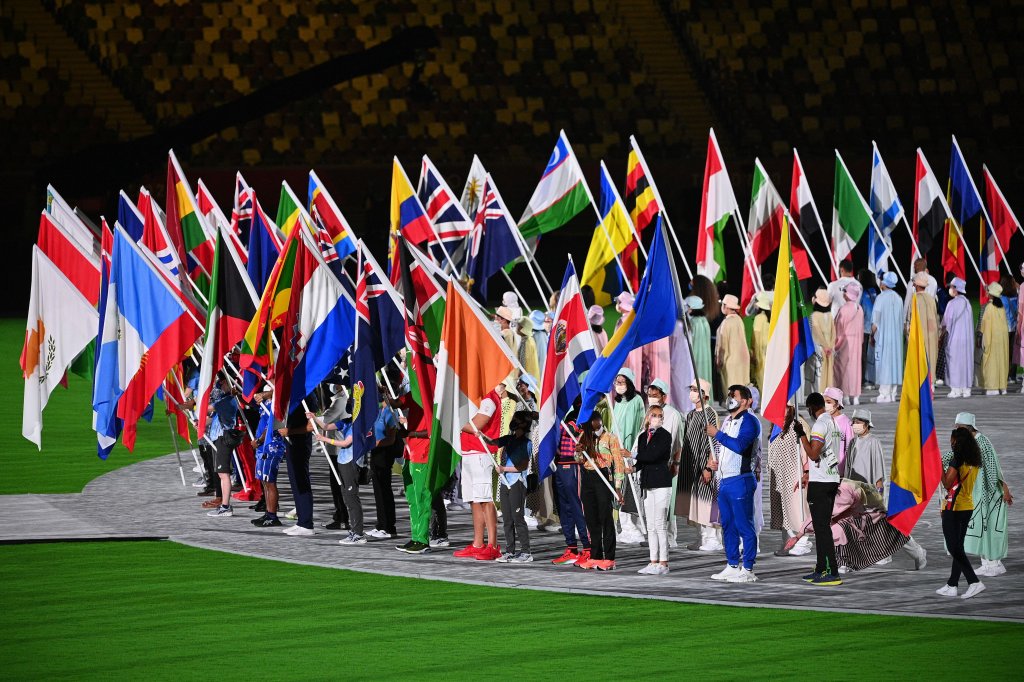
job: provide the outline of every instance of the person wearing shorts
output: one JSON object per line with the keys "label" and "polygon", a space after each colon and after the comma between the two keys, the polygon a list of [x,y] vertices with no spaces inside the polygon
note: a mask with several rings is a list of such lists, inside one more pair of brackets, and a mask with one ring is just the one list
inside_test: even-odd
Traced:
{"label": "person wearing shorts", "polygon": [[278,518],[278,498],[277,477],[280,464],[285,455],[287,445],[278,431],[286,425],[282,422],[274,419],[269,403],[270,391],[255,394],[255,399],[259,407],[260,419],[256,432],[256,476],[263,486],[266,508],[264,515],[251,521],[254,526],[261,527],[282,526],[281,522]]}
{"label": "person wearing shorts", "polygon": [[[461,438],[462,472],[462,498],[471,504],[474,532],[473,543],[453,553],[455,557],[483,560],[494,560],[502,556],[497,540],[497,514],[493,499],[494,472],[495,466],[493,455],[496,450],[489,442],[499,437],[501,429],[501,396],[505,390],[504,384],[495,389],[482,400],[477,413],[462,429]],[[486,528],[488,543],[483,542]]]}

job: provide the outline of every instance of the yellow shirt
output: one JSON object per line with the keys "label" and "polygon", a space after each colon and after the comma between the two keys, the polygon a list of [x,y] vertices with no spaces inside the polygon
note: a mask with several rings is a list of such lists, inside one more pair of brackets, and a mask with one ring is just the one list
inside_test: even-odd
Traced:
{"label": "yellow shirt", "polygon": [[[948,491],[943,509],[955,511],[970,511],[974,509],[973,496],[973,490],[979,467],[963,464],[957,468],[959,479],[959,485]],[[952,500],[952,507],[949,506]]]}

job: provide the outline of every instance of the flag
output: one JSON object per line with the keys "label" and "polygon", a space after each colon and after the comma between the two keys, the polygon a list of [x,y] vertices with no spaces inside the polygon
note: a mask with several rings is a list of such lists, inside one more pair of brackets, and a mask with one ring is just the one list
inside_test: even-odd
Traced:
{"label": "flag", "polygon": [[478,156],[474,154],[470,169],[463,190],[461,197],[460,202],[467,215],[475,216],[478,211],[479,205],[482,199],[482,191],[483,185],[487,172]]}
{"label": "flag", "polygon": [[622,323],[596,360],[585,378],[582,388],[583,398],[578,422],[583,423],[589,419],[600,397],[608,392],[630,352],[647,344],[668,336],[674,331],[678,310],[676,287],[661,221],[659,216],[644,275],[638,290],[633,309],[623,319]]}
{"label": "flag", "polygon": [[697,272],[716,282],[722,281],[726,276],[725,253],[723,239],[724,230],[730,217],[738,211],[738,205],[714,131],[710,129],[702,191],[702,200],[697,243]]}
{"label": "flag", "polygon": [[858,189],[837,149],[836,156],[833,202],[832,247],[836,264],[848,258],[857,244],[871,225],[872,218],[870,208]]}
{"label": "flag", "polygon": [[932,384],[916,300],[911,303],[911,316],[904,376],[894,439],[888,507],[888,520],[891,525],[905,535],[909,536],[940,482],[942,474],[941,460],[932,402]]}
{"label": "flag", "polygon": [[342,260],[356,251],[357,246],[354,232],[332,197],[314,171],[310,170],[309,174],[308,195],[308,207],[311,218],[316,226],[326,231],[329,235],[338,257]]}
{"label": "flag", "polygon": [[334,245],[333,238],[325,226],[321,223],[313,221],[312,217],[308,214],[287,182],[283,181],[278,207],[277,224],[286,236],[300,226],[305,226],[306,230],[311,234],[319,252],[331,272],[342,282],[344,276],[342,261]]}
{"label": "flag", "polygon": [[962,237],[962,231],[969,221],[980,215],[982,211],[982,201],[967,166],[958,144],[954,135],[952,142],[947,201],[954,220],[946,222],[943,244],[942,262],[944,273],[953,272],[957,277],[965,278],[966,274]]}
{"label": "flag", "polygon": [[509,213],[491,176],[487,174],[484,179],[482,190],[483,197],[470,234],[470,240],[465,271],[472,281],[471,292],[482,303],[487,301],[489,279],[507,265],[522,255],[516,232],[517,228]]}
{"label": "flag", "polygon": [[82,249],[81,244],[60,224],[55,221],[51,215],[44,211],[40,217],[37,245],[43,254],[72,284],[77,291],[94,306],[99,302],[101,258],[99,252],[86,251]]}
{"label": "flag", "polygon": [[[631,245],[635,245],[631,220],[603,162],[601,168],[599,212],[601,217],[592,237],[581,279],[581,285],[592,287],[597,305],[605,306],[610,304],[612,298],[624,289],[616,257]],[[634,290],[638,287],[635,258],[633,263],[619,261]]]}
{"label": "flag", "polygon": [[166,227],[180,262],[188,265],[190,256],[197,267],[189,267],[189,275],[196,279],[199,271],[208,276],[212,269],[214,250],[211,230],[207,224],[204,216],[199,212],[197,202],[177,159],[172,149],[168,157],[166,207]]}
{"label": "flag", "polygon": [[562,227],[582,211],[592,200],[579,164],[564,131],[562,129],[550,158],[518,224],[521,235],[525,238],[532,239]]}
{"label": "flag", "polygon": [[868,267],[871,272],[877,274],[888,269],[886,263],[892,252],[891,236],[899,220],[905,220],[905,213],[885,164],[875,143],[872,142],[873,151],[872,158],[872,171],[869,198],[870,209],[875,222],[885,237],[884,241],[874,230],[869,231],[868,248]]}
{"label": "flag", "polygon": [[547,355],[541,384],[538,429],[541,434],[537,451],[539,474],[541,480],[550,475],[560,441],[560,424],[581,392],[580,377],[589,370],[596,360],[595,344],[588,320],[574,266],[570,260],[567,267],[556,308],[546,351]]}
{"label": "flag", "polygon": [[921,257],[926,257],[938,236],[942,232],[947,220],[951,220],[952,216],[944,194],[941,190],[939,183],[921,149],[917,148],[916,162],[913,233],[921,252]]}
{"label": "flag", "polygon": [[100,235],[88,226],[79,215],[77,210],[71,208],[52,185],[47,185],[46,213],[50,216],[54,223],[58,225],[73,243],[77,245],[80,251],[98,262],[101,248],[100,241]]}
{"label": "flag", "polygon": [[241,242],[247,244],[249,243],[254,198],[255,194],[240,172],[236,172],[233,207],[231,219],[232,232],[237,235]]}
{"label": "flag", "polygon": [[624,201],[627,210],[638,234],[643,235],[647,228],[652,225],[658,213],[663,210],[659,201],[659,196],[653,180],[641,154],[635,138],[630,136],[631,149],[627,159],[627,172]]}
{"label": "flag", "polygon": [[246,267],[249,278],[257,292],[262,293],[283,247],[284,237],[276,225],[263,210],[253,189],[248,191],[251,202],[251,214],[248,247],[249,258]]}
{"label": "flag", "polygon": [[241,256],[237,251],[228,226],[222,223],[219,227],[210,285],[206,330],[203,346],[203,354],[198,383],[196,414],[198,433],[205,433],[210,395],[217,375],[224,363],[224,357],[243,337],[251,320],[255,314],[258,297],[248,277]]}
{"label": "flag", "polygon": [[145,224],[145,220],[140,210],[131,200],[122,189],[119,193],[117,222],[121,224],[132,239],[137,242],[142,239]]}
{"label": "flag", "polygon": [[[785,207],[780,196],[759,159],[755,159],[755,165],[752,186],[750,211],[747,226],[752,258],[752,265],[758,268],[780,248],[780,238],[784,222]],[[748,303],[754,295],[755,289],[750,266],[743,267],[743,276],[740,303],[742,309],[746,309]]]}
{"label": "flag", "polygon": [[227,234],[244,265],[247,259],[247,253],[245,245],[236,231],[234,222],[229,222],[226,216],[201,178],[197,180],[196,191],[197,206],[200,213],[205,219],[207,224],[212,232],[211,240],[216,241],[218,226],[222,225],[228,228]]}
{"label": "flag", "polygon": [[195,318],[167,278],[119,226],[115,226],[114,243],[103,340],[97,365],[97,382],[111,389],[104,399],[117,404],[116,416],[124,422],[123,442],[130,451],[134,446],[136,421],[148,408],[151,399],[173,365],[180,361],[202,334],[202,323]]}
{"label": "flag", "polygon": [[155,255],[166,270],[185,287],[189,286],[184,280],[185,274],[168,234],[162,213],[150,193],[145,187],[140,187],[138,206],[144,221],[144,226],[142,236],[139,242]]}
{"label": "flag", "polygon": [[69,279],[47,258],[39,247],[33,246],[31,287],[24,346],[19,360],[25,382],[24,390],[22,435],[41,448],[42,414],[52,391],[62,380],[68,367],[96,336],[98,315],[93,303],[86,299]]}
{"label": "flag", "polygon": [[791,259],[789,222],[783,219],[776,274],[776,279],[765,361],[764,385],[762,389],[762,416],[780,428],[784,426],[787,402],[800,390],[803,365],[815,352],[809,320],[806,314],[801,288]]}
{"label": "flag", "polygon": [[290,281],[290,293],[281,326],[284,330],[275,366],[274,389],[274,409],[276,418],[283,420],[328,376],[354,341],[355,310],[353,302],[339,280],[331,273],[310,233],[302,228],[293,231],[298,235],[296,253]]}
{"label": "flag", "polygon": [[982,166],[985,182],[988,211],[994,233],[1004,253],[1007,253],[1016,230],[1020,230],[1021,225],[1005,198],[994,178],[986,166]]}
{"label": "flag", "polygon": [[803,239],[791,240],[791,250],[799,279],[803,280],[811,277],[811,271],[808,255],[803,243],[805,241],[809,244],[817,235],[823,233],[822,222],[815,203],[797,151],[794,147],[793,152],[794,159],[792,175],[789,214],[792,229],[800,230],[800,235]]}
{"label": "flag", "polygon": [[390,206],[390,224],[392,233],[399,233],[416,246],[427,244],[433,245],[437,242],[437,238],[424,208],[413,188],[397,157],[393,157],[393,167]]}
{"label": "flag", "polygon": [[[102,459],[106,459],[112,449],[121,430],[120,422],[116,418],[116,401],[112,403],[107,400],[108,395],[107,386],[102,385],[101,378],[97,371],[100,359],[100,353],[96,352],[94,357],[93,386],[93,417],[94,429],[97,434],[97,454]],[[104,219],[102,223],[101,240],[101,280],[98,310],[98,326],[96,339],[101,349],[104,342],[117,339],[115,337],[107,338],[104,325],[108,315],[107,303],[114,241],[113,233]],[[108,411],[102,416],[98,405],[108,404]]]}
{"label": "flag", "polygon": [[352,412],[352,445],[354,458],[359,461],[375,446],[374,425],[378,411],[379,395],[375,372],[383,370],[405,344],[405,313],[403,300],[387,279],[365,245],[359,242],[359,265],[356,285],[355,310],[355,339],[350,366],[353,403]]}
{"label": "flag", "polygon": [[[456,264],[461,263],[465,253],[465,242],[473,223],[440,173],[428,157],[424,155],[422,159],[421,171],[417,187],[417,195],[436,231],[442,245]],[[444,256],[438,253],[439,260]]]}
{"label": "flag", "polygon": [[445,317],[435,361],[437,370],[427,481],[429,490],[437,491],[447,483],[454,471],[457,460],[452,454],[457,448],[462,428],[476,413],[483,398],[510,375],[517,366],[508,348],[492,325],[483,317],[467,294],[456,282],[448,280]]}

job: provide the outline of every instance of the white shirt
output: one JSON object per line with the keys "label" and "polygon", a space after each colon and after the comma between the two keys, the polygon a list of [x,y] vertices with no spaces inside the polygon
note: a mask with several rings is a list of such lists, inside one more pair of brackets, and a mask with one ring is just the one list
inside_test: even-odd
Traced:
{"label": "white shirt", "polygon": [[838,483],[840,479],[838,468],[838,454],[842,436],[832,416],[823,411],[812,427],[809,440],[819,442],[823,444],[818,461],[809,460],[808,480],[815,482]]}
{"label": "white shirt", "polygon": [[[841,277],[828,285],[827,290],[832,298],[832,304],[831,309],[833,316],[837,315],[839,310],[846,301],[845,295],[843,289],[848,285],[852,283],[858,283],[856,279],[852,277]],[[857,297],[856,301],[859,305],[861,299],[862,293]]]}

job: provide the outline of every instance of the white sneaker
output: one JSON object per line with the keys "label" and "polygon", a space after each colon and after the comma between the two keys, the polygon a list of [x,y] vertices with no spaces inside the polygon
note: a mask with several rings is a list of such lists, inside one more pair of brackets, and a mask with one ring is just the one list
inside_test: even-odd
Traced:
{"label": "white sneaker", "polygon": [[512,562],[512,561],[515,556],[515,554],[511,552],[505,552],[495,560],[499,563],[508,563]]}
{"label": "white sneaker", "polygon": [[450,547],[450,542],[448,538],[436,538],[429,541],[429,546],[433,548],[434,547]]}
{"label": "white sneaker", "polygon": [[927,564],[927,552],[922,546],[911,538],[904,548],[914,561],[916,570],[921,570],[925,568]]}
{"label": "white sneaker", "polygon": [[283,532],[291,536],[311,536],[315,535],[315,531],[311,529],[296,525],[297,526],[292,526],[284,530]]}
{"label": "white sneaker", "polygon": [[892,563],[892,558],[891,556],[882,559],[875,563],[876,566],[888,565],[888,564]]}
{"label": "white sneaker", "polygon": [[297,508],[293,508],[285,514],[285,518],[290,520],[294,520],[297,519]]}
{"label": "white sneaker", "polygon": [[638,570],[638,574],[645,575],[651,575],[655,574],[657,564],[649,564]]}
{"label": "white sneaker", "polygon": [[852,397],[852,404],[854,405],[858,405],[860,404],[860,400],[859,396],[856,396]]}
{"label": "white sneaker", "polygon": [[206,513],[208,517],[233,517],[233,510],[231,506],[220,506]]}
{"label": "white sneaker", "polygon": [[946,383],[941,379],[936,379],[935,384],[935,386],[942,386]]}
{"label": "white sneaker", "polygon": [[851,571],[850,567],[844,565],[840,565],[838,571],[839,574],[844,575],[850,573]]}
{"label": "white sneaker", "polygon": [[731,579],[739,575],[744,570],[737,566],[728,565],[725,569],[719,573],[712,575],[710,579],[720,581],[731,581]]}
{"label": "white sneaker", "polygon": [[1006,573],[1006,568],[999,559],[994,561],[990,562],[988,575],[992,577],[1002,575]]}
{"label": "white sneaker", "polygon": [[658,564],[656,574],[659,575],[664,575],[669,574],[670,570],[668,566],[660,564]]}
{"label": "white sneaker", "polygon": [[947,597],[957,597],[957,588],[953,586],[947,584],[936,590],[936,594]]}
{"label": "white sneaker", "polygon": [[999,390],[995,389],[993,390],[986,390],[985,393],[986,396],[993,396],[998,395],[1000,394]]}
{"label": "white sneaker", "polygon": [[801,537],[793,547],[789,551],[789,555],[794,556],[801,556],[809,554],[812,550],[809,536],[806,535]]}
{"label": "white sneaker", "polygon": [[389,539],[393,536],[385,531],[377,529],[372,529],[366,532],[367,536],[378,539]]}
{"label": "white sneaker", "polygon": [[538,523],[535,516],[531,515],[527,515],[524,517],[527,525],[528,529],[532,530],[536,530],[538,527]]}
{"label": "white sneaker", "polygon": [[713,552],[724,551],[724,545],[719,542],[715,541],[711,543],[704,543],[699,547],[699,551],[709,552]]}
{"label": "white sneaker", "polygon": [[967,591],[959,598],[964,599],[969,599],[975,596],[986,589],[984,583],[980,582],[969,585]]}
{"label": "white sneaker", "polygon": [[737,575],[726,579],[729,583],[752,583],[757,581],[758,579],[753,570],[742,568]]}
{"label": "white sneaker", "polygon": [[511,560],[512,563],[529,563],[534,561],[533,554],[526,552],[518,552]]}

